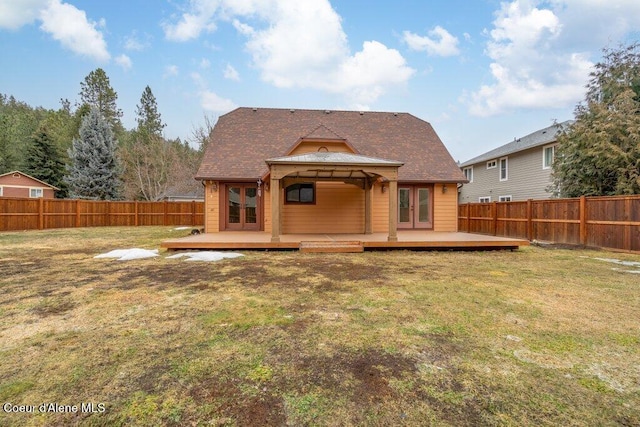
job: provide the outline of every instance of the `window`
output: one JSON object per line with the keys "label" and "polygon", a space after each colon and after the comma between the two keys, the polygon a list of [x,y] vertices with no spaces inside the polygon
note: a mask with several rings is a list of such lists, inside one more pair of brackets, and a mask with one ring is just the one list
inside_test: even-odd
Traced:
{"label": "window", "polygon": [[4,187],[0,186],[0,197],[4,196],[3,195],[3,188]]}
{"label": "window", "polygon": [[315,185],[312,183],[301,183],[299,184],[293,184],[287,187],[286,188],[286,203],[315,204]]}
{"label": "window", "polygon": [[483,197],[479,197],[479,202],[482,203],[490,203],[491,201],[491,197],[489,196],[485,196]]}
{"label": "window", "polygon": [[492,169],[497,167],[497,162],[494,158],[494,160],[488,161],[486,165],[487,169]]}
{"label": "window", "polygon": [[469,182],[469,183],[473,182],[473,166],[469,167],[467,167],[463,168],[463,173],[465,177]]}
{"label": "window", "polygon": [[43,189],[41,188],[31,188],[30,191],[30,197],[33,198],[42,198],[43,196]]}
{"label": "window", "polygon": [[504,196],[499,196],[499,201],[502,202],[510,202],[512,201],[512,197],[511,195],[508,195]]}
{"label": "window", "polygon": [[543,147],[543,169],[548,169],[552,167],[553,162],[555,158],[555,149],[557,144],[552,145]]}
{"label": "window", "polygon": [[503,157],[505,158],[501,158],[499,162],[500,166],[500,181],[506,181],[508,178],[508,157]]}

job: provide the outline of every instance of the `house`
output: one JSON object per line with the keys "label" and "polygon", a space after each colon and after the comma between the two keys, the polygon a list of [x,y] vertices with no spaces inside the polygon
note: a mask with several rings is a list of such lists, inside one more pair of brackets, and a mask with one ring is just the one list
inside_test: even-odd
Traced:
{"label": "house", "polygon": [[565,121],[539,130],[462,163],[460,167],[468,181],[459,190],[459,203],[506,201],[518,201],[530,199],[547,199],[553,196],[546,190],[551,183],[552,165],[557,144],[557,136],[574,121]]}
{"label": "house", "polygon": [[457,231],[457,185],[466,181],[462,173],[429,123],[407,113],[366,112],[350,111],[239,108],[220,117],[210,135],[210,141],[196,177],[205,186],[205,233],[216,233],[231,230],[261,230],[271,234],[271,242],[279,242],[281,234],[355,233],[359,234],[388,233],[388,241],[397,241],[397,229]]}
{"label": "house", "polygon": [[0,175],[0,197],[31,198],[37,198],[54,199],[55,191],[60,189],[55,187],[19,171],[13,171]]}

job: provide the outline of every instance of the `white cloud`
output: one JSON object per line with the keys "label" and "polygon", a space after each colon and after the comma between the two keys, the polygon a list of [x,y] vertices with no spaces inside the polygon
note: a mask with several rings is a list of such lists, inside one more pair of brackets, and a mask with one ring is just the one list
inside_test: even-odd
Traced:
{"label": "white cloud", "polygon": [[208,59],[204,58],[202,58],[200,62],[199,67],[202,69],[206,69],[210,68],[211,63],[210,62]]}
{"label": "white cloud", "polygon": [[142,51],[149,46],[149,42],[147,41],[144,42],[140,40],[136,32],[134,32],[125,38],[124,46],[125,50],[130,51]]}
{"label": "white cloud", "polygon": [[602,48],[621,42],[628,33],[640,30],[640,2],[632,0],[553,0],[546,2],[535,0],[516,0],[503,4],[497,13],[491,30],[486,32],[490,39],[487,44],[486,53],[492,61],[490,67],[493,83],[482,85],[468,100],[471,114],[486,116],[522,108],[571,107],[583,98],[586,84],[593,66],[590,58],[598,54]]}
{"label": "white cloud", "polygon": [[33,22],[39,15],[40,11],[46,7],[48,0],[24,0],[20,1],[10,0],[0,0],[0,28],[15,30],[25,25]]}
{"label": "white cloud", "polygon": [[132,65],[132,61],[126,54],[122,54],[115,58],[115,62],[122,67],[125,71],[131,69]]}
{"label": "white cloud", "polygon": [[165,35],[171,40],[188,40],[215,28],[216,20],[224,19],[230,22],[239,33],[247,38],[246,48],[252,57],[254,65],[260,71],[262,80],[281,88],[308,88],[346,95],[353,104],[370,104],[392,88],[407,81],[414,73],[399,52],[375,41],[365,42],[361,51],[352,54],[338,14],[327,0],[222,0],[192,0],[192,9],[183,14],[176,25],[165,25]]}
{"label": "white cloud", "polygon": [[42,23],[40,28],[51,35],[54,39],[59,41],[63,46],[76,53],[85,56],[101,61],[108,61],[110,58],[106,43],[101,32],[96,29],[97,23],[88,20],[85,12],[68,3],[63,3],[59,0],[51,0],[48,4],[48,8],[40,10],[40,18]]}
{"label": "white cloud", "polygon": [[438,56],[454,56],[459,54],[458,44],[459,40],[445,29],[437,25],[434,29],[428,32],[428,36],[420,36],[414,33],[407,31],[403,31],[403,39],[412,50],[421,51],[426,51],[429,55]]}
{"label": "white cloud", "polygon": [[224,78],[235,81],[240,81],[240,77],[238,72],[231,64],[227,64],[224,71]]}
{"label": "white cloud", "polygon": [[221,114],[226,113],[238,107],[233,101],[223,98],[219,96],[215,93],[208,90],[204,90],[200,92],[201,105],[203,109],[213,112]]}
{"label": "white cloud", "polygon": [[179,67],[176,65],[169,65],[165,67],[165,68],[163,76],[164,78],[176,76],[179,74]]}

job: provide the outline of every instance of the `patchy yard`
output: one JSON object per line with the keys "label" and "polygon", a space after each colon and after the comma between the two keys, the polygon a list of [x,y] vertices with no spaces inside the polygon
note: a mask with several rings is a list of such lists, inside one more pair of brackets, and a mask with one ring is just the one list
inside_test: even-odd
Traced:
{"label": "patchy yard", "polygon": [[[252,425],[613,425],[640,426],[640,275],[639,256],[590,251],[526,248],[516,252],[378,252],[359,254],[303,254],[296,252],[243,252],[246,256],[209,263],[169,259],[163,250],[158,257],[131,261],[92,258],[100,253],[127,248],[157,249],[162,239],[189,233],[160,227],[85,229],[0,234],[0,414],[0,425]],[[44,413],[38,409],[42,402],[68,406],[48,406]],[[613,258],[629,263],[623,265],[602,260]],[[35,413],[13,412],[33,408]]]}

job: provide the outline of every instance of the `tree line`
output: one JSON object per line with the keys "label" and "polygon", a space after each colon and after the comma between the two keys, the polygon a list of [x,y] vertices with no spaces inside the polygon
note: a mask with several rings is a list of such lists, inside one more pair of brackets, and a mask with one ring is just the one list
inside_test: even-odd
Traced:
{"label": "tree line", "polygon": [[164,124],[155,97],[150,87],[145,86],[136,109],[137,127],[126,130],[121,122],[122,112],[117,106],[117,95],[103,69],[99,68],[88,74],[80,84],[80,102],[73,105],[66,99],[61,99],[61,106],[57,110],[33,107],[8,95],[0,94],[0,174],[15,170],[19,170],[59,188],[55,197],[110,200],[160,200],[171,195],[202,195],[202,185],[193,178],[198,168],[211,125],[206,119],[206,127],[194,130],[193,139],[200,147],[194,148],[179,139],[166,139],[163,135]]}

